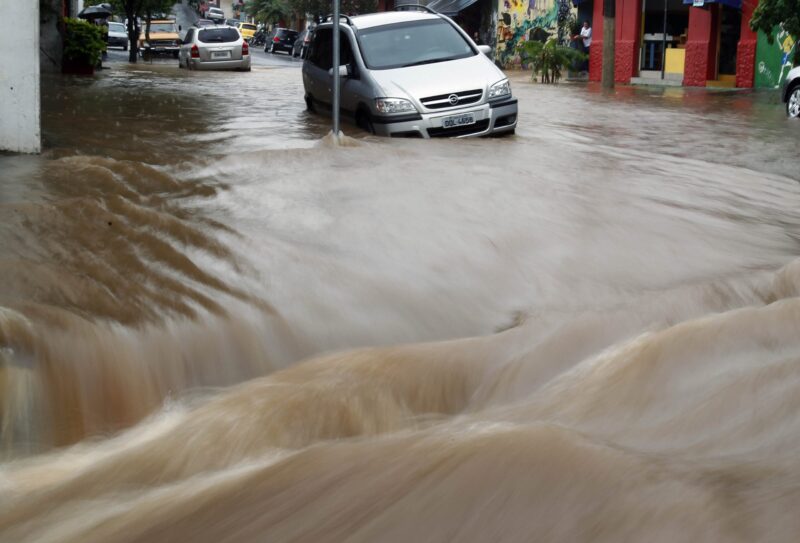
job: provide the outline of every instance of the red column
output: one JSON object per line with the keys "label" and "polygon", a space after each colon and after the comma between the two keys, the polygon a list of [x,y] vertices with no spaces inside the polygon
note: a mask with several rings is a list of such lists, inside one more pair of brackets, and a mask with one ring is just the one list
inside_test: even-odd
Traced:
{"label": "red column", "polygon": [[598,82],[601,81],[602,73],[603,26],[603,0],[594,0],[592,22],[591,20],[592,30],[592,44],[590,48],[589,69],[589,80]]}
{"label": "red column", "polygon": [[688,34],[686,48],[684,79],[684,86],[706,86],[706,81],[716,78],[716,63],[719,17],[719,5],[711,4],[705,7],[690,7]]}
{"label": "red column", "polygon": [[754,10],[758,4],[758,0],[743,0],[742,7],[742,15],[740,39],[737,48],[736,87],[750,88],[753,87],[754,79],[757,38],[757,33],[751,30],[749,24],[751,18]]}
{"label": "red column", "polygon": [[615,56],[615,82],[630,83],[631,77],[638,76],[638,70],[641,30],[641,21],[642,9],[641,0],[616,0],[616,33]]}

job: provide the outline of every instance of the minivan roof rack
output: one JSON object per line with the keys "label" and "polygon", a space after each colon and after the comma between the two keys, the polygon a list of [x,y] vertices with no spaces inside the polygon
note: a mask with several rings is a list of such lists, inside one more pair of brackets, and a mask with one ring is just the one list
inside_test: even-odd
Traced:
{"label": "minivan roof rack", "polygon": [[395,6],[395,11],[405,11],[416,10],[425,11],[432,14],[437,14],[439,13],[425,5],[417,4],[399,4]]}
{"label": "minivan roof rack", "polygon": [[[352,26],[352,21],[350,17],[346,15],[342,14],[339,15],[340,20],[344,19],[346,23],[350,26]],[[324,21],[328,22],[333,20],[333,14],[329,14]]]}

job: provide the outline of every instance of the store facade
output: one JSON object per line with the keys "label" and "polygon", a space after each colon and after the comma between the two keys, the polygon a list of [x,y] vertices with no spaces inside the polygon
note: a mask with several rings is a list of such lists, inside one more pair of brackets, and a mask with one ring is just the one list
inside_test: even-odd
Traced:
{"label": "store facade", "polygon": [[[615,80],[621,83],[640,82],[649,79],[670,79],[686,86],[704,86],[748,88],[754,86],[758,35],[749,28],[749,22],[758,0],[616,0]],[[590,79],[598,82],[601,76],[603,43],[602,34],[602,0],[594,0],[593,15],[595,41],[591,50]]]}

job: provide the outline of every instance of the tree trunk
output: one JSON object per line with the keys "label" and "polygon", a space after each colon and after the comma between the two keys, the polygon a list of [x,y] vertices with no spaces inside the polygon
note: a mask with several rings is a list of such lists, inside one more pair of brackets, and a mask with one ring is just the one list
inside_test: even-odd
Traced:
{"label": "tree trunk", "polygon": [[129,42],[129,63],[136,63],[138,56],[138,32],[136,22],[136,13],[132,5],[126,6],[127,26],[127,30]]}

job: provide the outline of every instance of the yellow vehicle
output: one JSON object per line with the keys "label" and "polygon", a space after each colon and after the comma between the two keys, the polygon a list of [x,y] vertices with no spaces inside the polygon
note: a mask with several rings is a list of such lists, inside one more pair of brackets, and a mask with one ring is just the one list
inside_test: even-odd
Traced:
{"label": "yellow vehicle", "polygon": [[149,41],[146,35],[146,27],[144,22],[141,27],[141,32],[138,43],[139,50],[143,57],[147,57],[159,54],[171,54],[178,59],[181,43],[179,29],[174,20],[168,19],[151,20],[150,26]]}
{"label": "yellow vehicle", "polygon": [[239,22],[237,26],[244,40],[249,41],[253,38],[257,29],[256,25],[249,23],[243,22]]}

